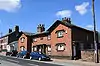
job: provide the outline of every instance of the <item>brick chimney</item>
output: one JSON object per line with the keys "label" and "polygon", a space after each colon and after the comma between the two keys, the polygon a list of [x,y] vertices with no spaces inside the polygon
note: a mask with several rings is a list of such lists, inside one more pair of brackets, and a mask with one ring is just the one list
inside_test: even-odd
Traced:
{"label": "brick chimney", "polygon": [[19,26],[16,25],[15,27],[15,31],[18,32],[19,32]]}
{"label": "brick chimney", "polygon": [[12,29],[9,29],[9,33],[13,32],[12,31]]}
{"label": "brick chimney", "polygon": [[67,22],[71,24],[71,19],[66,17],[65,17],[63,19],[62,17],[62,22]]}
{"label": "brick chimney", "polygon": [[45,31],[45,27],[44,24],[39,24],[37,27],[37,32],[40,33],[44,31]]}

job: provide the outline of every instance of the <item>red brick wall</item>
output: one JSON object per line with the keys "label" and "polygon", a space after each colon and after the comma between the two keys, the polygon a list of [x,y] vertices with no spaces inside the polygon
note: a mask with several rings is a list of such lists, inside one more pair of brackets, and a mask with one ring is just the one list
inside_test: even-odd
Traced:
{"label": "red brick wall", "polygon": [[[52,40],[48,40],[47,37],[48,36],[42,35],[38,37],[34,37],[32,38],[36,38],[37,41],[35,42],[33,42],[32,46],[34,46],[42,44],[47,44],[47,45],[52,43],[50,41]],[[43,37],[43,40],[40,40],[41,37]]]}
{"label": "red brick wall", "polygon": [[[72,54],[72,50],[71,46],[72,48],[71,43],[71,29],[61,24],[51,32],[51,40],[47,40],[47,36],[43,35],[41,35],[42,38],[43,36],[43,40],[40,40],[40,36],[37,38],[36,37],[37,41],[32,43],[32,47],[33,46],[41,44],[51,44],[51,55],[54,56],[71,56]],[[65,46],[65,50],[61,52],[59,52],[56,50],[56,46],[54,46],[58,43],[65,43],[66,45]],[[63,30],[64,29],[65,30],[64,35],[65,36],[61,38],[57,38],[57,34],[55,32],[59,30]],[[67,29],[67,34],[66,32]]]}
{"label": "red brick wall", "polygon": [[[20,51],[20,47],[23,46],[24,46],[26,50],[27,48],[27,36],[26,38],[25,34],[22,34],[18,41],[18,51]],[[22,41],[20,40],[23,36],[25,38],[24,42],[20,42]]]}
{"label": "red brick wall", "polygon": [[[53,30],[51,34],[51,40],[52,38],[51,43],[51,45],[52,49],[51,54],[55,56],[55,55],[58,56],[71,56],[72,54],[72,50],[71,46],[72,48],[71,43],[71,29],[61,24],[59,26]],[[65,43],[66,44],[65,49],[64,51],[60,52],[59,53],[56,49],[56,46],[54,46],[58,43]],[[62,38],[57,38],[57,34],[55,32],[58,30],[63,30],[64,28],[65,31]],[[67,30],[67,34],[66,32]]]}

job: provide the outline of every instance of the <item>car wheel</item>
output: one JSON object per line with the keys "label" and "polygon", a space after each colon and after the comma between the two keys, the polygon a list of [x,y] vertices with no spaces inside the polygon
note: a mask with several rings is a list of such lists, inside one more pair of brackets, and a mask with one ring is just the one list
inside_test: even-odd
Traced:
{"label": "car wheel", "polygon": [[32,59],[31,55],[30,57],[30,61]]}
{"label": "car wheel", "polygon": [[40,56],[38,60],[41,61],[42,60]]}

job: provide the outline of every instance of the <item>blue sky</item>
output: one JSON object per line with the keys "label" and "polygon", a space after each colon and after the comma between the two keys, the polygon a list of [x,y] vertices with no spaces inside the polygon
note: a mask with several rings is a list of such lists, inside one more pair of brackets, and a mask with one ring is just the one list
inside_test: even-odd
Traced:
{"label": "blue sky", "polygon": [[[93,28],[93,24],[91,8],[91,4],[92,0],[0,0],[0,32],[4,33],[3,34],[3,35],[7,33],[8,33],[8,29],[10,28],[14,30],[14,26],[17,25],[21,26],[20,27],[20,30],[30,32],[36,32],[36,28],[38,24],[45,24],[46,29],[47,29],[53,24],[55,20],[59,19],[60,20],[64,17],[70,17],[72,21],[72,24],[78,25],[78,26],[92,30]],[[99,11],[100,13],[100,0],[95,0],[95,4],[96,20],[97,30],[100,31],[100,24],[99,19],[100,15]]]}

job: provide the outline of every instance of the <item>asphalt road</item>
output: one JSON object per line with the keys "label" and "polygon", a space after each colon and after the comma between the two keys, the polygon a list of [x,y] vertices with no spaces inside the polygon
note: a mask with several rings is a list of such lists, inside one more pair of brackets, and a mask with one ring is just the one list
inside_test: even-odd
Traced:
{"label": "asphalt road", "polygon": [[[20,58],[12,58],[12,57],[0,56],[0,60],[7,61],[12,63],[14,63],[22,66],[62,66],[62,65],[57,65],[57,64],[50,64],[50,63],[45,63],[41,61],[35,61],[34,60],[32,61],[32,60],[27,60],[27,59],[26,60],[25,59],[20,59]],[[52,61],[48,61],[48,62],[52,62]],[[47,62],[47,61],[46,61]]]}

